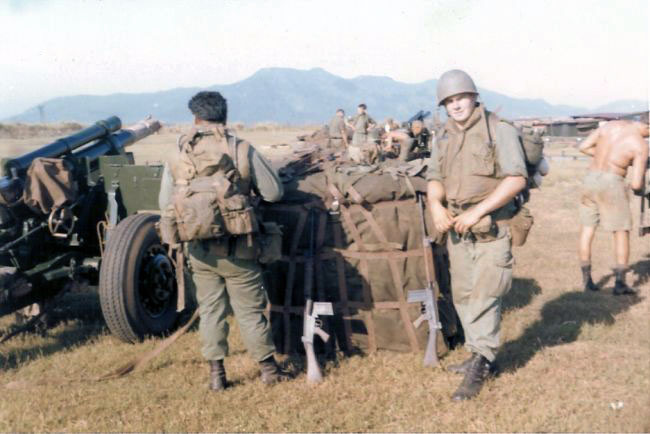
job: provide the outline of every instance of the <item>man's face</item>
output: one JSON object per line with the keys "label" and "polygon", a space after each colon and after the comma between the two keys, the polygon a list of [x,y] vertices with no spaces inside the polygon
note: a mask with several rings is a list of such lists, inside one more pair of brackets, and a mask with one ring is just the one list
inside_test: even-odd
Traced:
{"label": "man's face", "polygon": [[445,99],[444,103],[448,116],[452,118],[455,121],[461,124],[467,121],[474,111],[476,100],[476,95],[471,93],[464,93],[452,96]]}
{"label": "man's face", "polygon": [[365,109],[362,107],[358,107],[357,110],[358,113],[361,114],[365,112]]}
{"label": "man's face", "polygon": [[339,110],[336,114],[338,117],[343,118],[344,116],[344,112],[340,111]]}

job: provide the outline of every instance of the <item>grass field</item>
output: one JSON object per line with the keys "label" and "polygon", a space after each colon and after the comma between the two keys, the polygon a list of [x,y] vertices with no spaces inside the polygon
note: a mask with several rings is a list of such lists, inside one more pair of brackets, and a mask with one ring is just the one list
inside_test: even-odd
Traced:
{"label": "grass field", "polygon": [[[515,277],[512,290],[506,295],[502,328],[503,346],[498,358],[503,374],[489,382],[477,399],[459,404],[449,400],[461,378],[442,369],[421,368],[421,354],[382,352],[327,361],[324,383],[315,387],[306,385],[300,357],[283,358],[284,365],[299,372],[295,381],[271,387],[261,386],[256,364],[246,355],[235,323],[231,339],[232,354],[226,361],[229,378],[236,386],[219,395],[206,391],[207,366],[199,354],[197,331],[191,331],[139,373],[117,380],[98,382],[92,380],[156,345],[156,339],[133,345],[121,343],[107,332],[94,292],[66,294],[56,315],[56,325],[44,336],[29,334],[0,345],[0,431],[580,431],[633,432],[650,430],[650,237],[640,239],[632,232],[629,283],[640,289],[640,297],[615,297],[611,294],[613,257],[611,235],[599,231],[594,242],[594,279],[603,289],[598,293],[581,293],[577,250],[579,185],[587,163],[583,160],[555,159],[543,188],[533,194],[530,206],[536,221],[526,246],[515,249]],[[132,148],[139,161],[154,160],[175,141],[172,133],[161,133]],[[301,131],[284,129],[276,131],[251,131],[240,134],[259,145],[288,143]],[[35,145],[24,140],[0,140],[2,154]],[[468,355],[459,347],[442,359],[442,366],[460,361]],[[0,330],[12,325],[12,317],[0,319]],[[283,149],[260,146],[268,153]],[[550,153],[562,152],[562,148],[550,147]]]}

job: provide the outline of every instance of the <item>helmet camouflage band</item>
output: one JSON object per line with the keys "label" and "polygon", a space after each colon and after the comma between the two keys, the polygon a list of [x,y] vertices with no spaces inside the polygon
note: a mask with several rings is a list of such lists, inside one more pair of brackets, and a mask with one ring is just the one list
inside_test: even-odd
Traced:
{"label": "helmet camouflage band", "polygon": [[437,105],[442,105],[445,99],[452,96],[463,93],[469,93],[478,94],[477,89],[471,77],[465,72],[461,70],[449,70],[441,75],[437,84]]}

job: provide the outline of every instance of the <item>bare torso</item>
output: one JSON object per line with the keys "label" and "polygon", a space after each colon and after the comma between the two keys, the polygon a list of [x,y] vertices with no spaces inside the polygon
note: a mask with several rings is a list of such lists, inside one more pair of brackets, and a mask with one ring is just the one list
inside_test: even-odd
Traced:
{"label": "bare torso", "polygon": [[627,170],[645,149],[646,156],[648,144],[644,138],[647,134],[647,127],[637,122],[627,121],[610,121],[591,134],[579,148],[594,157],[589,168],[592,170],[616,173],[621,176],[626,176]]}

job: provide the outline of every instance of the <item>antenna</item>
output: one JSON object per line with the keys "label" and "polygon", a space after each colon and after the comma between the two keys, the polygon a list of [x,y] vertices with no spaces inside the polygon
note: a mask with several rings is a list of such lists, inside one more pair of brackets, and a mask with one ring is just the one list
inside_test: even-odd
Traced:
{"label": "antenna", "polygon": [[39,110],[39,115],[40,123],[45,123],[45,106],[41,104],[37,106],[38,112]]}

